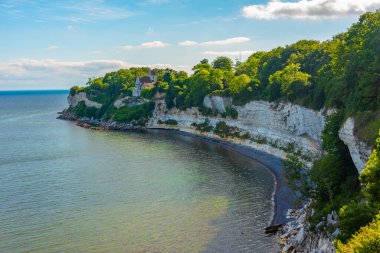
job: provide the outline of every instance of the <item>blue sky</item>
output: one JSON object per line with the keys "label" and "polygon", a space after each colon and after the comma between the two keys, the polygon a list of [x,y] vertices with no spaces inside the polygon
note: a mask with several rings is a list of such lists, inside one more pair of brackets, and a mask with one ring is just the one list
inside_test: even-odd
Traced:
{"label": "blue sky", "polygon": [[88,1],[64,1],[0,0],[0,90],[27,89],[63,89],[75,85],[83,85],[89,77],[98,76],[110,71],[125,67],[145,65],[163,67],[169,66],[177,69],[190,70],[192,66],[204,58],[213,59],[219,55],[226,55],[234,59],[240,54],[244,60],[254,51],[267,50],[295,42],[301,39],[327,40],[337,33],[344,32],[364,12],[380,8],[380,0],[366,0],[362,1],[348,0],[286,0],[281,1],[255,0],[170,0],[105,1],[100,0]]}

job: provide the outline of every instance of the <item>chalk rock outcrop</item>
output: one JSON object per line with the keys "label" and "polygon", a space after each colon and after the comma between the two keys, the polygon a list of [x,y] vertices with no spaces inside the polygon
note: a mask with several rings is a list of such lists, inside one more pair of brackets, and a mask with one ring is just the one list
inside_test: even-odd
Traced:
{"label": "chalk rock outcrop", "polygon": [[[217,116],[204,116],[195,108],[188,109],[184,111],[173,109],[168,110],[165,105],[164,101],[156,101],[156,108],[148,127],[157,127],[157,121],[175,120],[179,123],[175,128],[185,131],[193,131],[191,124],[194,123],[198,124],[203,122],[207,117],[214,128],[219,121],[224,121],[229,126],[238,128],[242,134],[247,133],[254,138],[265,139],[266,144],[262,145],[254,144],[249,144],[249,146],[277,155],[280,153],[273,151],[273,147],[286,147],[289,145],[293,145],[300,149],[304,154],[314,158],[321,156],[321,137],[325,122],[324,112],[311,110],[304,107],[287,103],[277,105],[266,101],[253,101],[243,106],[233,106],[238,112],[238,119],[233,119],[228,117],[224,118]],[[204,105],[216,111],[223,111],[227,105],[231,106],[229,101],[221,97],[214,96],[205,98]]]}
{"label": "chalk rock outcrop", "polygon": [[221,113],[226,112],[226,107],[231,106],[232,104],[232,99],[228,97],[214,96],[207,96],[204,98],[203,105],[207,108],[209,108]]}
{"label": "chalk rock outcrop", "polygon": [[73,107],[77,106],[80,102],[84,101],[86,106],[89,107],[94,107],[98,109],[102,107],[102,104],[92,101],[88,99],[85,92],[80,92],[73,95],[69,95],[68,98],[68,102],[71,107]]}
{"label": "chalk rock outcrop", "polygon": [[131,107],[143,104],[149,102],[149,100],[139,97],[132,97],[128,96],[123,98],[117,99],[114,103],[114,107],[118,109],[125,106]]}
{"label": "chalk rock outcrop", "polygon": [[350,152],[351,157],[359,173],[363,170],[367,161],[371,153],[371,149],[367,147],[367,145],[356,137],[354,133],[355,124],[354,119],[350,116],[344,123],[342,127],[339,132],[339,137],[347,146]]}

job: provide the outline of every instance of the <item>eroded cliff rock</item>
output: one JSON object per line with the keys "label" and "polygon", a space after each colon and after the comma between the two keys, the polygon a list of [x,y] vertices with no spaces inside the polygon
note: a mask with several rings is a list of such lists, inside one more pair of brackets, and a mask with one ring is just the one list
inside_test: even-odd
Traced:
{"label": "eroded cliff rock", "polygon": [[139,97],[135,97],[125,96],[127,97],[117,99],[114,103],[114,107],[118,109],[125,106],[131,107],[143,104],[149,102],[149,100]]}
{"label": "eroded cliff rock", "polygon": [[84,101],[86,106],[89,107],[94,107],[98,109],[102,107],[102,104],[98,103],[94,101],[89,100],[87,97],[85,92],[80,92],[73,95],[69,95],[68,97],[68,101],[69,105],[73,107],[77,106],[80,102]]}
{"label": "eroded cliff rock", "polygon": [[204,98],[203,105],[204,106],[214,110],[221,113],[226,112],[226,107],[228,106],[232,106],[232,99],[228,97],[214,96],[207,96]]}
{"label": "eroded cliff rock", "polygon": [[351,157],[359,173],[363,170],[368,159],[371,153],[371,149],[363,142],[358,139],[355,135],[354,133],[355,123],[354,119],[350,116],[344,123],[342,127],[339,132],[339,136],[342,141],[346,144],[350,152]]}
{"label": "eroded cliff rock", "polygon": [[[233,119],[228,117],[224,118],[217,116],[207,116],[201,115],[197,109],[193,108],[182,111],[175,109],[167,109],[163,100],[157,100],[156,107],[153,117],[149,123],[149,127],[157,127],[159,121],[174,120],[178,122],[178,126],[167,128],[176,128],[183,131],[194,132],[194,130],[191,126],[192,123],[201,124],[207,117],[210,121],[210,125],[215,127],[218,122],[223,121],[229,126],[238,128],[242,134],[247,133],[255,139],[265,139],[265,144],[260,144],[247,140],[242,141],[246,145],[283,157],[286,155],[279,147],[286,147],[290,145],[294,145],[306,155],[312,158],[318,157],[322,154],[321,149],[321,137],[325,122],[323,111],[317,112],[300,106],[289,104],[281,104],[277,105],[264,101],[254,101],[249,103],[244,106],[233,106],[238,112],[238,119]],[[226,106],[231,106],[230,102],[224,98],[214,96],[205,98],[204,105],[212,109],[220,112],[225,110]],[[207,133],[208,137],[213,133]]]}
{"label": "eroded cliff rock", "polygon": [[[322,111],[315,111],[298,105],[294,105],[290,103],[280,103],[276,104],[265,101],[252,101],[243,106],[233,106],[231,98],[216,96],[206,96],[202,104],[206,107],[220,113],[225,112],[227,107],[234,107],[238,112],[238,119],[224,118],[217,116],[205,116],[201,114],[197,108],[189,108],[184,111],[179,110],[175,108],[169,109],[166,106],[162,94],[156,97],[156,106],[152,116],[147,125],[148,128],[171,128],[219,139],[221,138],[212,132],[202,132],[196,131],[192,124],[200,124],[208,118],[211,126],[215,127],[217,123],[223,121],[229,126],[237,129],[243,134],[248,134],[253,138],[249,139],[229,138],[223,139],[241,144],[264,151],[282,158],[286,158],[286,153],[284,149],[289,146],[293,146],[300,150],[305,157],[309,157],[311,161],[321,156],[322,154],[321,144],[322,134],[325,124],[325,116],[333,113],[333,110]],[[355,136],[354,131],[355,122],[353,118],[348,118],[342,127],[339,132],[339,136],[349,148],[351,156],[358,171],[361,172],[371,152],[369,148]],[[89,107],[101,108],[102,104],[89,100],[84,92],[80,92],[67,98],[71,107],[77,106],[79,102],[84,101],[85,105]],[[117,100],[113,103],[114,107],[118,109],[125,106],[130,107],[148,102],[148,100],[143,98],[125,97]],[[175,125],[166,125],[161,123],[169,120],[174,120],[179,124]],[[60,117],[65,119],[65,114]],[[70,119],[75,117],[68,115]],[[256,140],[261,140],[259,144]]]}

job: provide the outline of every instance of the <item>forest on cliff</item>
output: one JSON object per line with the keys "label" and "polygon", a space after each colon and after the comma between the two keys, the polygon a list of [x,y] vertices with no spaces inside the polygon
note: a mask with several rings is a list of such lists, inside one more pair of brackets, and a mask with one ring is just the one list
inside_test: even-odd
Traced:
{"label": "forest on cliff", "polygon": [[[219,57],[210,63],[206,58],[193,67],[193,74],[189,76],[186,72],[169,69],[155,69],[158,78],[154,88],[147,88],[142,91],[142,97],[152,99],[158,92],[165,95],[165,102],[168,108],[175,107],[182,110],[192,107],[198,107],[205,115],[214,113],[203,107],[203,101],[206,96],[218,95],[232,98],[235,105],[243,105],[253,100],[263,100],[275,102],[288,102],[304,106],[315,110],[332,109],[337,112],[327,118],[327,122],[323,135],[323,148],[325,155],[314,164],[307,174],[300,174],[300,168],[305,167],[294,153],[283,164],[288,173],[288,178],[305,197],[314,199],[315,216],[311,222],[312,226],[334,209],[339,212],[341,234],[338,238],[338,249],[342,252],[376,252],[370,249],[380,249],[379,211],[380,207],[380,140],[376,141],[380,127],[380,10],[360,16],[359,22],[352,25],[347,31],[335,36],[330,40],[322,42],[311,40],[302,40],[290,45],[275,48],[269,51],[254,52],[245,62],[234,62],[227,57]],[[70,91],[72,95],[79,92],[85,92],[89,99],[103,104],[100,109],[86,107],[82,104],[75,110],[78,116],[101,118],[112,112],[116,119],[138,119],[139,114],[148,118],[154,106],[148,106],[116,112],[108,109],[116,99],[131,95],[136,77],[145,76],[149,68],[130,68],[108,73],[103,77],[89,79],[85,87],[74,86]],[[338,130],[347,117],[355,118],[355,134],[370,147],[375,149],[360,177],[351,159],[347,148],[338,136]],[[134,117],[123,117],[118,114],[128,114]]]}
{"label": "forest on cliff", "polygon": [[[245,62],[233,62],[229,57],[219,57],[210,63],[206,58],[192,68],[194,72],[190,77],[186,72],[169,69],[156,69],[158,76],[158,82],[154,88],[144,90],[142,96],[150,98],[158,91],[166,93],[166,102],[169,108],[175,106],[180,109],[184,109],[194,106],[202,107],[203,98],[208,95],[219,95],[232,97],[235,105],[241,105],[253,100],[287,101],[314,109],[331,108],[344,110],[346,116],[351,115],[355,116],[359,125],[358,130],[361,138],[373,146],[380,126],[379,105],[380,81],[380,11],[363,14],[357,23],[353,24],[346,32],[336,35],[330,40],[322,42],[311,40],[302,40],[284,47],[279,47],[267,52],[262,51],[253,53]],[[119,96],[132,94],[136,77],[147,75],[148,68],[138,68],[124,69],[114,72],[108,73],[103,77],[89,79],[86,87],[81,88],[74,86],[70,92],[84,91],[96,101],[101,102],[105,107]]]}

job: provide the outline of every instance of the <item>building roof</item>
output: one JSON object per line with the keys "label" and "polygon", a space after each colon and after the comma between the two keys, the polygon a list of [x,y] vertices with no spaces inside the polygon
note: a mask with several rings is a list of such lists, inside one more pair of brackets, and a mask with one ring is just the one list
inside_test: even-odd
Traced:
{"label": "building roof", "polygon": [[145,76],[143,77],[139,77],[140,83],[144,84],[145,83],[151,83],[152,81],[150,77],[149,76]]}
{"label": "building roof", "polygon": [[154,70],[150,70],[149,68],[148,75],[156,76],[154,75],[156,75],[156,71]]}

